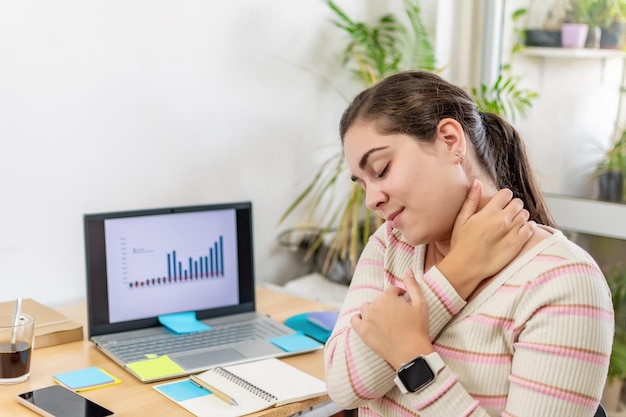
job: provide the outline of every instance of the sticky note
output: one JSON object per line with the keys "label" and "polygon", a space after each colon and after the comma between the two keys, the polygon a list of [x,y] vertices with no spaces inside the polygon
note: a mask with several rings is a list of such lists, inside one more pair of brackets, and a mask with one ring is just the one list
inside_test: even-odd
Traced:
{"label": "sticky note", "polygon": [[306,335],[324,344],[330,336],[332,331],[326,330],[308,320],[308,313],[302,313],[290,317],[286,319],[284,323],[289,327]]}
{"label": "sticky note", "polygon": [[312,312],[307,314],[307,320],[312,323],[325,330],[331,331],[335,325],[338,318],[339,313],[336,311],[318,311],[316,312]]}
{"label": "sticky note", "polygon": [[190,381],[189,379],[185,379],[185,380],[168,384],[156,386],[155,389],[159,390],[165,395],[171,398],[175,401],[182,401],[211,394],[211,392],[198,386]]}
{"label": "sticky note", "polygon": [[300,332],[299,332],[292,335],[282,336],[270,339],[270,342],[277,346],[283,350],[289,352],[293,352],[309,350],[322,347],[322,344],[307,336]]}
{"label": "sticky note", "polygon": [[211,327],[197,320],[195,312],[191,311],[192,312],[173,313],[159,316],[158,319],[161,324],[176,333],[181,334],[209,330]]}
{"label": "sticky note", "polygon": [[143,379],[159,378],[160,377],[181,373],[185,371],[167,355],[163,355],[155,359],[148,359],[128,364],[127,367]]}
{"label": "sticky note", "polygon": [[97,367],[90,367],[81,369],[60,373],[54,374],[53,379],[57,382],[73,390],[79,391],[100,386],[106,386],[121,382],[121,381],[101,369]]}

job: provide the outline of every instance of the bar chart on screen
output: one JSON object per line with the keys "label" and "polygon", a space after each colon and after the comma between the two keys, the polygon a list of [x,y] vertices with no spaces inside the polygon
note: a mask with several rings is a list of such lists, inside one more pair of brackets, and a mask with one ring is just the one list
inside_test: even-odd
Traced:
{"label": "bar chart on screen", "polygon": [[[163,260],[163,264],[165,273],[162,275],[127,281],[128,288],[141,288],[159,285],[164,285],[188,282],[194,280],[213,279],[217,279],[225,276],[223,236],[219,236],[212,246],[208,246],[204,255],[183,257],[175,250],[168,251]],[[136,248],[132,249],[135,254],[141,252],[141,249]]]}

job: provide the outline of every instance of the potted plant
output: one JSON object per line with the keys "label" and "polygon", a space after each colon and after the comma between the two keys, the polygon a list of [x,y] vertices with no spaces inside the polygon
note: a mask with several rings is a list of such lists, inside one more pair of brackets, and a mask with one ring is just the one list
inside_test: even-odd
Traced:
{"label": "potted plant", "polygon": [[593,19],[593,9],[597,0],[570,0],[561,28],[561,33],[562,47],[571,48],[581,48],[585,46],[590,24]]}
{"label": "potted plant", "polygon": [[598,185],[598,198],[602,200],[620,202],[624,201],[626,194],[626,190],[624,187],[624,177],[626,174],[626,131],[625,129],[604,154],[603,158],[598,163],[594,172]]}
{"label": "potted plant", "polygon": [[[305,232],[297,246],[306,250],[305,259],[314,258],[319,270],[336,281],[347,283],[352,275],[352,270],[364,244],[380,221],[363,205],[364,194],[360,186],[352,183],[347,191],[340,181],[348,170],[340,151],[321,165],[311,182],[288,208],[278,222],[283,223],[296,209],[308,203],[304,215],[304,225],[297,229],[300,235]],[[435,70],[434,49],[422,20],[419,0],[404,0],[405,12],[410,26],[403,25],[393,14],[385,14],[373,25],[354,20],[332,1],[328,0],[327,4],[334,13],[334,24],[347,35],[348,42],[343,55],[343,64],[366,88],[391,74],[410,69]],[[340,276],[336,276],[335,270],[340,270]]]}
{"label": "potted plant", "polygon": [[[310,182],[287,209],[279,221],[281,225],[299,208],[304,207],[305,211],[300,222],[301,226],[293,229],[299,237],[295,243],[286,238],[287,245],[305,249],[305,259],[313,259],[318,270],[331,280],[349,284],[354,267],[364,245],[373,231],[383,222],[364,206],[364,193],[360,186],[352,183],[345,187],[349,177],[343,154],[339,152],[322,164]],[[436,71],[433,46],[422,20],[419,0],[404,0],[405,10],[409,26],[404,25],[392,14],[383,15],[374,26],[353,20],[331,0],[326,2],[335,15],[335,25],[347,35],[348,43],[344,53],[344,66],[349,70],[367,87],[391,74],[405,70],[414,69]],[[536,94],[520,88],[516,77],[504,75],[505,67],[494,85],[471,89],[478,103],[484,110],[497,112],[507,118],[514,119],[516,114],[523,114]]]}
{"label": "potted plant", "polygon": [[620,411],[620,400],[622,388],[626,377],[626,268],[614,268],[607,276],[607,281],[611,290],[612,298],[612,302],[615,314],[615,332],[613,345],[609,363],[609,367],[607,379],[602,399],[602,403],[609,413],[611,412]]}

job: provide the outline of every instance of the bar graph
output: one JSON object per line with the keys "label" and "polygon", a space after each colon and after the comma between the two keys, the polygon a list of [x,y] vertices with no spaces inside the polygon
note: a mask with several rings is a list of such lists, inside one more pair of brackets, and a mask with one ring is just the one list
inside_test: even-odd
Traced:
{"label": "bar graph", "polygon": [[160,276],[156,276],[134,281],[128,282],[129,288],[142,288],[195,281],[202,280],[224,278],[226,271],[225,272],[224,252],[223,248],[224,244],[222,234],[214,243],[206,248],[206,252],[202,255],[194,257],[181,255],[174,249],[166,253],[163,260],[164,269],[167,272]]}

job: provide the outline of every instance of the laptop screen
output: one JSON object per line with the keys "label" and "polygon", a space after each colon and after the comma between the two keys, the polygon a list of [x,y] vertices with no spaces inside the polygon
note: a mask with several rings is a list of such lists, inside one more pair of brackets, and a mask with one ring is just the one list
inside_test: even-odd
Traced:
{"label": "laptop screen", "polygon": [[89,336],[157,326],[159,315],[187,311],[195,311],[199,319],[214,317],[254,310],[254,288],[251,202],[142,210],[84,215],[86,253]]}

